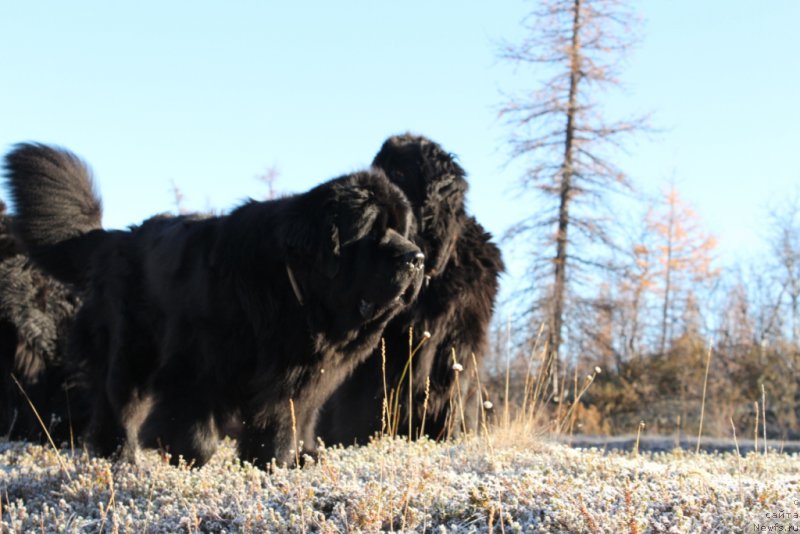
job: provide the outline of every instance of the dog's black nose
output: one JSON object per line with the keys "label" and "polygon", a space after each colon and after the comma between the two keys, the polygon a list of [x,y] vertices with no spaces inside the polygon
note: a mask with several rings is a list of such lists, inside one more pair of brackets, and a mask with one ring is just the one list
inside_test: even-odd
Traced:
{"label": "dog's black nose", "polygon": [[422,268],[424,264],[425,255],[420,251],[413,251],[405,253],[401,257],[401,261],[415,268]]}

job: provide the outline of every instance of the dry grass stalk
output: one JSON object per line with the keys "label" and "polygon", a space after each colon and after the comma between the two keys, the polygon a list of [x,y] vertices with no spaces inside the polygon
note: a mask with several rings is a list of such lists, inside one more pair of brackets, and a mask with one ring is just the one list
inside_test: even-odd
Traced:
{"label": "dry grass stalk", "polygon": [[388,435],[392,437],[396,436],[399,430],[399,409],[397,406],[397,398],[400,393],[393,388],[389,392],[389,396],[390,416],[388,428]]}
{"label": "dry grass stalk", "polygon": [[[517,418],[519,423],[521,423],[525,432],[531,430],[535,423],[538,412],[539,404],[545,400],[542,396],[545,389],[545,383],[547,376],[543,370],[548,363],[547,356],[547,341],[541,353],[540,364],[540,372],[536,375],[536,379],[532,389],[528,388],[523,396],[522,407]],[[532,374],[532,367],[535,355],[532,351],[529,363],[528,377]]]}
{"label": "dry grass stalk", "polygon": [[488,438],[489,434],[487,423],[486,408],[485,400],[483,396],[483,390],[480,378],[479,368],[475,354],[471,352],[471,356],[473,364],[473,370],[475,375],[478,392],[478,401],[479,411],[481,415],[481,424],[484,435]]}
{"label": "dry grass stalk", "polygon": [[[419,350],[431,337],[430,332],[423,332],[422,338],[416,347],[413,347],[413,327],[409,327],[409,355],[405,365],[396,385],[396,390],[393,389],[389,396],[389,404],[392,408],[389,418],[389,432],[392,437],[396,436],[399,431],[401,415],[400,404],[399,400],[403,382],[408,374],[408,386],[409,403],[408,407],[409,427],[409,439],[411,439],[412,433],[413,385],[412,381],[413,369],[413,358]],[[384,347],[384,380],[385,382],[385,344]]]}
{"label": "dry grass stalk", "polygon": [[641,432],[645,429],[646,425],[644,421],[640,421],[640,422],[637,428],[637,435],[634,450],[634,456],[638,456],[639,452],[639,448],[640,442]]}
{"label": "dry grass stalk", "polygon": [[390,423],[391,418],[389,410],[390,402],[387,385],[386,372],[386,351],[385,338],[381,337],[381,366],[384,392],[382,418],[381,431],[381,436],[385,435],[388,429],[387,427]]}
{"label": "dry grass stalk", "polygon": [[36,408],[25,391],[21,384],[13,373],[10,376],[21,392],[36,417],[56,455],[60,466],[69,481],[73,481],[67,467],[62,458],[59,450],[53,440],[51,435],[48,430]]}
{"label": "dry grass stalk", "polygon": [[463,369],[463,367],[457,360],[455,348],[451,348],[453,364],[452,368],[455,375],[456,388],[459,412],[462,426],[462,432],[465,436],[467,433],[466,422],[460,383],[459,376],[460,373]]}
{"label": "dry grass stalk", "polygon": [[740,451],[737,437],[736,432],[736,428],[733,420],[731,416],[730,421],[733,433],[733,440],[735,445],[737,464],[737,476],[739,488],[740,498],[743,503],[744,501],[744,493],[742,484],[741,479],[742,472],[741,461],[741,455]]}
{"label": "dry grass stalk", "polygon": [[450,440],[453,434],[454,418],[454,401],[452,391],[448,399],[448,407],[445,418],[444,429],[443,431],[445,440]]}
{"label": "dry grass stalk", "polygon": [[297,434],[296,419],[293,399],[289,399],[290,407],[291,419],[292,427],[292,431],[294,448],[295,456],[295,464],[298,468],[300,465],[300,454],[299,450]]}
{"label": "dry grass stalk", "polygon": [[[547,363],[547,341],[541,355],[540,372],[537,376],[535,383],[531,385],[530,380],[532,375],[535,358],[544,328],[544,323],[542,323],[537,334],[529,359],[525,380],[521,413],[524,418],[528,420],[527,413],[529,400],[538,399],[542,387],[542,383],[546,377],[544,370]],[[536,408],[535,405],[531,408],[531,413],[535,413]],[[533,386],[533,391],[530,390]]]}
{"label": "dry grass stalk", "polygon": [[[576,364],[574,368],[573,379],[573,398],[577,400],[578,394],[578,367]],[[577,410],[573,410],[572,416],[569,421],[568,429],[568,433],[571,443],[571,438],[573,434],[574,428],[575,423],[577,418]]]}
{"label": "dry grass stalk", "polygon": [[696,454],[699,454],[701,442],[703,427],[707,386],[712,350],[712,345],[710,341],[707,356],[703,388],[699,426],[698,435],[696,446]]}
{"label": "dry grass stalk", "polygon": [[478,400],[480,408],[481,420],[480,422],[483,434],[491,456],[494,456],[494,446],[492,442],[492,437],[489,431],[486,413],[487,403],[483,396],[483,389],[480,378],[478,368],[476,356],[473,352],[471,355],[473,363],[473,367],[476,377],[478,392]]}
{"label": "dry grass stalk", "polygon": [[556,398],[558,406],[556,418],[552,423],[555,423],[556,435],[562,435],[564,428],[564,424],[569,418],[576,404],[573,401],[566,415],[562,417],[562,412],[563,412],[566,399],[566,392],[567,374],[566,369],[562,377],[561,384],[557,393],[556,392],[557,398]]}
{"label": "dry grass stalk", "polygon": [[430,376],[426,377],[425,388],[424,392],[425,394],[423,404],[423,410],[421,424],[418,439],[425,435],[425,429],[426,417],[429,399],[430,391]]}
{"label": "dry grass stalk", "polygon": [[70,451],[73,456],[75,452],[74,437],[72,421],[71,412],[71,406],[69,396],[69,392],[66,387],[64,390],[68,421],[69,435]]}
{"label": "dry grass stalk", "polygon": [[409,327],[408,350],[408,360],[406,365],[409,370],[408,375],[408,406],[407,410],[408,416],[408,440],[412,441],[413,431],[413,376],[414,374],[412,364],[412,359],[414,354],[413,345],[413,326]]}
{"label": "dry grass stalk", "polygon": [[528,421],[533,423],[539,408],[539,404],[545,404],[553,399],[553,392],[549,395],[545,395],[548,385],[548,370],[552,365],[552,357],[549,353],[549,346],[547,341],[545,341],[542,351],[541,365],[540,372],[537,378],[536,388],[532,399],[531,400],[530,413],[528,417]]}
{"label": "dry grass stalk", "polygon": [[385,396],[382,400],[381,426],[380,435],[382,438],[388,434],[388,426],[389,422],[387,420],[387,414],[389,410],[388,406],[388,400]]}
{"label": "dry grass stalk", "polygon": [[766,414],[766,401],[765,388],[763,383],[761,384],[762,398],[762,420],[763,428],[764,454],[766,455],[768,450],[767,439]]}
{"label": "dry grass stalk", "polygon": [[[510,382],[510,374],[511,352],[510,344],[511,342],[511,322],[510,317],[507,319],[506,334],[506,369],[505,378],[504,397],[503,418],[502,423],[504,428],[508,428],[510,423],[510,406],[509,402]],[[526,381],[529,379],[526,375]]]}
{"label": "dry grass stalk", "polygon": [[737,460],[741,458],[741,455],[738,443],[736,432],[736,428],[733,420],[732,417],[729,417],[732,429],[733,435],[733,439],[735,447],[736,452]]}
{"label": "dry grass stalk", "polygon": [[759,448],[759,404],[756,400],[754,403],[755,416],[754,435],[754,451],[757,452]]}
{"label": "dry grass stalk", "polygon": [[[573,402],[564,417],[556,420],[557,425],[556,428],[558,434],[561,434],[564,429],[565,425],[567,425],[575,412],[576,408],[579,404],[582,397],[586,392],[594,381],[596,377],[601,371],[599,367],[596,367],[593,373],[586,376],[582,389],[577,394]],[[559,416],[560,414],[560,408],[559,410]],[[575,380],[577,381],[577,376]]]}

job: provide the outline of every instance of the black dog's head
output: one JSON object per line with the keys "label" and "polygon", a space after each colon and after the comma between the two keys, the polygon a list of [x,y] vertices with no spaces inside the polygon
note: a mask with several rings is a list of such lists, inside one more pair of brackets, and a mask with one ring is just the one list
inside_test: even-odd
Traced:
{"label": "black dog's head", "polygon": [[453,156],[436,143],[422,136],[406,134],[388,138],[372,162],[373,166],[383,170],[392,182],[399,186],[408,198],[414,211],[417,224],[417,235],[415,239],[425,253],[427,273],[433,276],[442,271],[451,255],[466,218],[464,208],[464,199],[467,189],[464,170],[456,163]]}
{"label": "black dog's head", "polygon": [[302,217],[291,217],[296,223],[280,233],[289,236],[289,266],[298,299],[315,299],[332,319],[337,329],[351,331],[367,323],[384,323],[417,296],[424,274],[424,253],[408,237],[414,233],[414,218],[404,194],[379,171],[373,170],[348,175],[329,181],[294,199],[294,212],[302,212]]}

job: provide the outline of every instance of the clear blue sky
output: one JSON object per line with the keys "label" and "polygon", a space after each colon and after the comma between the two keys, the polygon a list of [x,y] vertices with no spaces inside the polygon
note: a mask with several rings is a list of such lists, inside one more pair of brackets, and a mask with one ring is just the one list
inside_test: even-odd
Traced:
{"label": "clear blue sky", "polygon": [[[520,20],[533,4],[527,2],[404,1],[310,2],[109,2],[76,0],[72,2],[5,2],[0,17],[0,148],[4,153],[15,141],[32,140],[61,144],[83,156],[93,166],[105,202],[105,225],[118,228],[174,207],[171,183],[182,189],[188,209],[228,209],[247,197],[262,197],[266,187],[255,178],[273,165],[279,170],[278,190],[300,192],[323,180],[366,166],[386,136],[410,130],[431,137],[459,156],[471,179],[470,209],[496,236],[537,203],[514,193],[523,162],[508,163],[505,139],[509,131],[497,117],[502,90],[516,91],[529,85],[534,73],[516,70],[495,60],[498,41],[521,39]],[[721,241],[721,259],[729,261],[758,249],[769,230],[765,223],[766,206],[800,190],[800,170],[796,164],[800,132],[800,31],[800,1],[747,2],[678,0],[639,3],[644,37],[622,73],[625,92],[607,95],[610,113],[653,111],[653,123],[664,130],[658,135],[630,144],[620,164],[644,192],[655,192],[673,175],[679,189]]]}

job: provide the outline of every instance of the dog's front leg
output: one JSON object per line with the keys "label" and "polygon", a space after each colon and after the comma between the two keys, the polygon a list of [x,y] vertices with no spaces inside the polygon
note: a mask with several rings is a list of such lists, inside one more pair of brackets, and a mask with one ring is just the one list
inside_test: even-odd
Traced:
{"label": "dog's front leg", "polygon": [[121,445],[125,444],[125,432],[120,423],[118,417],[112,407],[105,390],[96,392],[92,408],[92,414],[87,433],[89,442],[100,456],[108,457],[115,453]]}
{"label": "dog's front leg", "polygon": [[157,448],[169,453],[171,464],[178,465],[182,456],[184,461],[195,467],[200,467],[209,461],[217,449],[220,435],[213,408],[204,393],[210,389],[172,382],[166,390],[158,392],[153,404],[142,423],[138,438],[141,444],[148,448]]}
{"label": "dog's front leg", "polygon": [[256,416],[246,418],[239,439],[239,453],[242,460],[249,461],[263,469],[268,469],[274,459],[277,466],[294,466],[302,455],[301,443],[303,426],[306,422],[301,413],[299,419],[293,414],[290,406],[283,410],[278,410],[278,405],[260,411]]}

